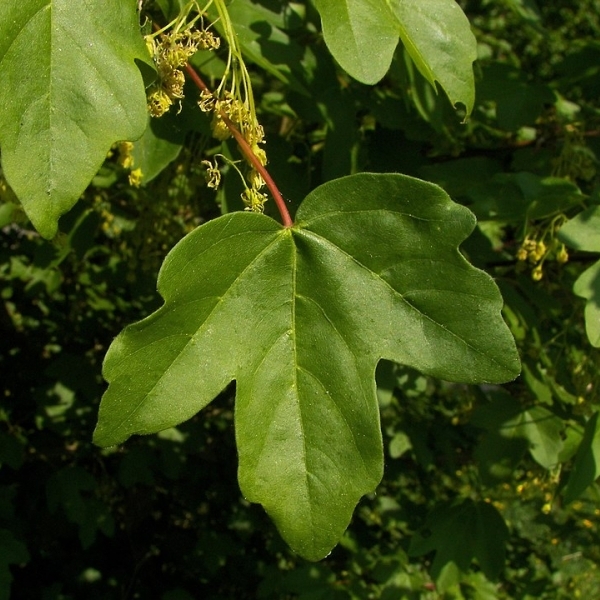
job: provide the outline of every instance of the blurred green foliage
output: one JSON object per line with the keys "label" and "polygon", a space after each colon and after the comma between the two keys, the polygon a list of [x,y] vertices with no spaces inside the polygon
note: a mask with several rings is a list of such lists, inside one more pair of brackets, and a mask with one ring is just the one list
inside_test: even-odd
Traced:
{"label": "blurred green foliage", "polygon": [[[233,144],[211,141],[207,122],[191,108],[195,92],[190,85],[181,113],[167,115],[168,126],[155,124],[134,156],[152,178],[133,188],[115,149],[75,208],[62,219],[58,237],[49,243],[34,232],[7,186],[0,181],[0,598],[29,599],[364,599],[564,599],[600,597],[599,491],[597,477],[600,353],[586,333],[586,314],[598,315],[598,274],[577,297],[572,286],[598,259],[594,244],[578,247],[575,241],[599,203],[600,111],[600,1],[537,3],[533,0],[466,0],[462,2],[478,40],[477,92],[473,116],[463,124],[442,92],[436,94],[398,48],[387,77],[372,88],[353,81],[334,63],[322,39],[318,14],[309,3],[263,0],[255,3],[236,1],[233,15],[247,55],[255,64],[252,75],[266,133],[270,172],[293,209],[317,184],[358,171],[401,172],[436,182],[478,215],[479,227],[462,249],[472,262],[495,277],[505,298],[504,314],[518,343],[524,367],[522,376],[510,385],[470,387],[436,381],[396,365],[381,363],[377,375],[386,457],[386,474],[376,494],[363,499],[340,546],[319,564],[309,564],[291,554],[260,507],[246,503],[238,491],[233,427],[233,388],[183,426],[103,451],[90,443],[102,389],[101,362],[111,339],[128,323],[152,311],[159,302],[154,288],[157,271],[166,252],[193,227],[223,212],[240,208],[238,175],[230,168],[218,193],[206,189],[200,160],[217,152],[237,157]],[[219,76],[221,58],[198,55],[192,60],[208,81]],[[147,3],[148,13],[162,19],[158,6]],[[566,233],[559,235],[560,226],[575,218]],[[167,12],[177,3],[157,2]]]}

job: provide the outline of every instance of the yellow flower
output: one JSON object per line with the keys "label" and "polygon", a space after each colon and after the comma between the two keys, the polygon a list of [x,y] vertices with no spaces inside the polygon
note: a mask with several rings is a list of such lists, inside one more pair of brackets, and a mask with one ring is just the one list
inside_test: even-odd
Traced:
{"label": "yellow flower", "polygon": [[206,90],[202,90],[200,94],[200,98],[198,101],[199,108],[204,112],[208,112],[213,111],[215,107],[216,99],[210,91]]}
{"label": "yellow flower", "polygon": [[251,169],[247,175],[247,179],[253,189],[258,189],[262,188],[265,184],[265,182],[261,175],[255,169]]}
{"label": "yellow flower", "polygon": [[134,163],[133,155],[131,154],[134,146],[132,142],[124,141],[126,142],[120,142],[118,146],[119,155],[118,162],[123,168],[127,169],[131,169]]}
{"label": "yellow flower", "polygon": [[185,82],[185,77],[183,72],[178,69],[174,69],[164,76],[162,83],[163,89],[169,97],[180,99],[184,97],[183,90]]}
{"label": "yellow flower", "polygon": [[134,187],[139,187],[141,184],[143,176],[141,168],[138,168],[134,170],[129,174],[129,184]]}
{"label": "yellow flower", "polygon": [[172,101],[168,94],[161,88],[153,85],[147,98],[148,111],[152,117],[159,117],[166,113],[172,104]]}
{"label": "yellow flower", "polygon": [[569,256],[566,248],[563,244],[556,256],[556,260],[561,264],[568,262],[569,258]]}
{"label": "yellow flower", "polygon": [[245,210],[255,212],[262,213],[264,210],[264,204],[267,200],[266,194],[257,191],[253,189],[246,189],[241,195],[243,201],[246,206]]}
{"label": "yellow flower", "polygon": [[211,124],[213,136],[218,140],[223,141],[231,137],[231,133],[229,129],[219,114],[216,111],[213,116],[213,119]]}
{"label": "yellow flower", "polygon": [[208,160],[204,160],[200,163],[206,166],[207,187],[217,189],[221,181],[221,173],[215,161],[214,165]]}
{"label": "yellow flower", "polygon": [[265,151],[256,144],[253,144],[251,148],[253,153],[257,158],[261,165],[265,166],[267,163],[267,156]]}

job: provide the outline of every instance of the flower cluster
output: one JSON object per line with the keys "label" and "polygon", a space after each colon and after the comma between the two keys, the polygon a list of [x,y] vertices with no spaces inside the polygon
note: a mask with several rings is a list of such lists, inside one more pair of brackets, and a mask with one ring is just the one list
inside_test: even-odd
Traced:
{"label": "flower cluster", "polygon": [[[197,104],[203,112],[212,112],[212,128],[213,136],[222,141],[231,137],[231,126],[236,127],[244,138],[259,163],[264,167],[267,163],[267,157],[265,151],[258,145],[264,142],[264,132],[248,102],[231,92],[226,90],[220,97],[204,89]],[[242,199],[248,211],[263,212],[267,196],[261,190],[265,185],[264,179],[250,162],[249,169],[245,176],[245,189],[242,193]],[[220,174],[217,179],[215,171],[217,167],[208,161],[202,161],[207,167],[208,186],[217,188],[220,180]]]}
{"label": "flower cluster", "polygon": [[[559,242],[555,235],[565,217],[560,216],[553,220],[549,227],[542,231],[535,231],[527,235],[521,245],[515,256],[521,265],[528,263],[533,266],[531,276],[534,281],[540,281],[543,277],[543,265],[546,260],[553,257],[556,262],[560,264],[566,263],[569,258],[565,245]],[[549,237],[548,244],[545,240]]]}
{"label": "flower cluster", "polygon": [[146,42],[155,64],[158,76],[156,81],[151,85],[147,93],[148,109],[152,117],[159,117],[166,113],[175,101],[180,101],[184,96],[185,77],[182,69],[192,55],[200,49],[207,50],[214,50],[219,48],[221,40],[210,31],[205,29],[198,29],[194,30],[187,28],[180,31],[175,30],[168,32],[146,36]]}
{"label": "flower cluster", "polygon": [[118,155],[117,162],[125,169],[130,171],[128,178],[130,186],[137,187],[141,185],[143,177],[142,169],[140,168],[133,169],[134,163],[133,151],[134,145],[132,142],[127,141],[118,143]]}
{"label": "flower cluster", "polygon": [[[201,161],[206,168],[207,185],[215,189],[219,186],[221,178],[216,156],[236,168],[245,183],[242,198],[247,210],[262,212],[267,196],[262,190],[266,183],[259,172],[267,163],[267,155],[260,145],[264,140],[264,131],[257,119],[249,73],[245,66],[238,39],[229,16],[224,0],[209,0],[216,10],[221,32],[227,43],[227,59],[222,79],[213,93],[201,83],[202,88],[198,102],[200,110],[212,115],[212,133],[217,140],[224,141],[234,134],[246,158],[247,166],[244,173],[232,161],[221,155],[216,155],[214,162]],[[220,47],[220,39],[204,27],[203,16],[208,7],[201,9],[193,0],[171,24],[146,38],[147,45],[155,63],[158,75],[157,81],[148,89],[148,109],[153,118],[161,116],[176,102],[183,98],[185,79],[183,69],[191,56],[199,49],[214,50]],[[197,11],[197,15],[188,21],[191,10]],[[197,21],[201,25],[194,30]]]}

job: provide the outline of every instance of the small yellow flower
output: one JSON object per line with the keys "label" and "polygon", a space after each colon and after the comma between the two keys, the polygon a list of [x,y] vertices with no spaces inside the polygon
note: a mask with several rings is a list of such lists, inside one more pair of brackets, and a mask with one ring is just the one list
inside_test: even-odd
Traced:
{"label": "small yellow flower", "polygon": [[147,98],[148,111],[152,117],[160,117],[168,111],[173,102],[167,93],[160,87],[159,87],[153,85]]}
{"label": "small yellow flower", "polygon": [[556,256],[556,260],[561,264],[568,262],[569,258],[569,256],[566,247],[562,245]]}
{"label": "small yellow flower", "polygon": [[535,267],[532,272],[531,276],[534,281],[540,281],[543,277],[543,272],[542,265],[540,264]]}
{"label": "small yellow flower", "polygon": [[134,161],[132,154],[131,154],[134,146],[132,142],[125,141],[119,143],[118,148],[119,153],[118,162],[123,168],[127,169],[131,169],[133,165]]}
{"label": "small yellow flower", "polygon": [[264,204],[267,200],[266,194],[257,191],[253,189],[246,189],[241,195],[243,201],[246,206],[245,210],[260,213],[264,212]]}
{"label": "small yellow flower", "polygon": [[265,166],[267,163],[267,156],[265,151],[256,144],[253,144],[251,148],[253,153],[257,158],[261,165]]}
{"label": "small yellow flower", "polygon": [[229,129],[219,114],[215,111],[211,125],[213,135],[217,140],[223,141],[231,137],[231,133]]}
{"label": "small yellow flower", "polygon": [[183,71],[176,69],[172,69],[169,73],[165,75],[162,82],[163,90],[172,98],[182,99],[184,96],[183,90],[185,82],[185,77]]}
{"label": "small yellow flower", "polygon": [[547,251],[547,247],[545,243],[541,241],[536,244],[536,247],[533,253],[532,252],[534,259],[535,257],[536,262],[542,259],[545,255]]}
{"label": "small yellow flower", "polygon": [[141,168],[138,168],[134,170],[129,174],[129,184],[134,187],[138,187],[140,186],[142,181],[143,175]]}
{"label": "small yellow flower", "polygon": [[201,30],[195,33],[197,34],[196,39],[200,48],[206,50],[217,50],[220,46],[220,38],[216,36],[211,32],[207,30]]}
{"label": "small yellow flower", "polygon": [[262,188],[265,184],[265,182],[261,175],[254,169],[251,169],[247,175],[247,179],[253,189],[258,189]]}
{"label": "small yellow flower", "polygon": [[208,112],[213,111],[215,107],[216,99],[210,91],[206,90],[202,90],[200,94],[200,98],[198,102],[199,108],[204,112]]}
{"label": "small yellow flower", "polygon": [[221,173],[215,161],[214,165],[208,160],[204,160],[200,163],[206,166],[207,187],[217,189],[220,184],[221,180]]}

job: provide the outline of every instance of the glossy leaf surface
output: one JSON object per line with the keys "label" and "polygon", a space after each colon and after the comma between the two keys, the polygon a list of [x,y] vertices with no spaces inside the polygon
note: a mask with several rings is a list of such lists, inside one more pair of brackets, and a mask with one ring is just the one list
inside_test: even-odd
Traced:
{"label": "glossy leaf surface", "polygon": [[124,330],[107,353],[103,374],[111,384],[102,401],[95,442],[104,446],[118,444],[132,434],[156,432],[186,420],[208,404],[231,381],[236,379],[236,433],[239,457],[239,482],[246,499],[263,504],[292,548],[308,559],[320,559],[330,551],[346,528],[357,500],[377,486],[383,471],[382,445],[374,377],[378,360],[385,358],[447,380],[502,382],[516,377],[520,367],[513,340],[501,317],[501,297],[491,277],[469,265],[457,249],[475,225],[470,211],[456,204],[437,186],[404,176],[360,174],[330,182],[309,193],[298,211],[296,226],[286,229],[265,215],[231,213],[199,227],[178,244],[165,259],[157,286],[166,303],[156,313]]}
{"label": "glossy leaf surface", "polygon": [[67,0],[6,0],[0,3],[0,141],[4,173],[32,222],[42,235],[49,238],[55,235],[59,217],[72,207],[101,165],[112,143],[121,140],[132,140],[142,135],[147,121],[144,86],[135,60],[148,61],[149,57],[139,30],[134,2],[118,0],[90,0],[84,3]]}
{"label": "glossy leaf surface", "polygon": [[315,4],[321,16],[325,41],[334,57],[351,76],[366,84],[376,84],[388,72],[399,38],[422,75],[435,87],[437,81],[446,92],[452,104],[463,103],[470,114],[474,103],[474,82],[472,64],[476,57],[476,42],[465,15],[454,0],[432,0],[425,2],[418,0],[316,0]]}

